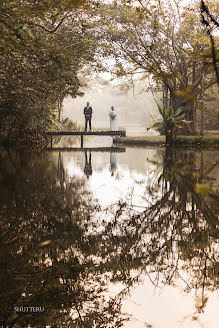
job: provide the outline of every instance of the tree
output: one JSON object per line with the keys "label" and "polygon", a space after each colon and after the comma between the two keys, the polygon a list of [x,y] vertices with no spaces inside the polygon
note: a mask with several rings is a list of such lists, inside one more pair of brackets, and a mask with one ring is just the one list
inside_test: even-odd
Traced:
{"label": "tree", "polygon": [[[205,29],[200,21],[199,13],[199,9],[194,6],[188,8],[180,9],[178,1],[167,3],[164,1],[157,1],[156,5],[149,6],[150,2],[139,1],[140,6],[117,4],[103,8],[103,23],[105,26],[103,37],[104,41],[105,56],[112,55],[116,63],[116,68],[115,72],[119,75],[132,74],[135,72],[151,75],[159,88],[164,93],[163,110],[166,110],[168,106],[173,106],[174,110],[182,108],[185,115],[185,119],[193,122],[189,125],[186,125],[183,130],[184,133],[195,133],[195,122],[197,105],[203,94],[208,88],[216,83],[216,79],[213,73],[213,67],[211,59],[207,60],[205,55],[209,48],[209,40],[205,33]],[[212,7],[217,11],[217,3],[212,1]]]}
{"label": "tree", "polygon": [[[212,35],[212,31],[214,30],[214,26],[215,27],[219,28],[219,22],[217,22],[215,18],[211,15],[208,8],[203,0],[201,0],[201,2],[200,6],[202,23],[206,26],[207,30],[207,33],[210,39],[211,43],[211,51],[213,63],[217,80],[217,84],[219,84],[219,74],[217,65],[218,61],[216,54],[216,52],[214,38]],[[212,27],[213,24],[213,29]]]}
{"label": "tree", "polygon": [[74,97],[82,94],[79,90],[80,84],[78,73],[82,66],[92,61],[95,47],[92,42],[86,44],[86,51],[84,51],[88,35],[83,26],[85,17],[84,10],[91,5],[91,1],[69,1],[65,0],[53,2],[49,0],[44,0],[39,3],[31,1],[1,1],[1,13],[0,22],[2,31],[1,58],[1,68],[0,72],[2,83],[0,89],[0,131],[10,136],[14,130],[20,131],[28,127],[38,130],[47,129],[53,119],[54,108],[62,102],[64,96],[68,94]]}

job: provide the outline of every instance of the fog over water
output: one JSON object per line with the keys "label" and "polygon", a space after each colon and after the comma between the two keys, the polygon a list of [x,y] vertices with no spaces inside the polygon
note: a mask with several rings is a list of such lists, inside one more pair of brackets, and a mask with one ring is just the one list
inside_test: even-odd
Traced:
{"label": "fog over water", "polygon": [[83,89],[84,95],[83,97],[78,97],[74,99],[71,97],[67,97],[64,101],[63,118],[67,117],[84,125],[84,120],[83,109],[85,106],[87,101],[89,101],[93,109],[93,116],[92,120],[93,128],[99,129],[102,128],[106,129],[109,128],[109,116],[108,114],[111,106],[113,105],[117,112],[117,121],[119,129],[126,129],[127,135],[132,136],[154,135],[158,134],[152,130],[146,131],[147,127],[149,127],[154,117],[158,117],[158,113],[156,103],[151,92],[145,91],[147,85],[145,81],[135,81],[134,88],[130,88],[126,85],[117,85],[101,78],[92,81],[87,89]]}

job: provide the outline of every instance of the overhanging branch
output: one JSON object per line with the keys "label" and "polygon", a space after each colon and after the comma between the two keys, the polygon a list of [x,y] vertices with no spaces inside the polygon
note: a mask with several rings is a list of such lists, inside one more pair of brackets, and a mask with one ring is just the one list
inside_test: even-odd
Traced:
{"label": "overhanging branch", "polygon": [[35,24],[33,25],[37,26],[43,29],[47,32],[51,34],[55,33],[62,24],[67,17],[68,17],[68,12],[61,20],[54,29],[51,30],[40,24],[34,23],[31,24]]}

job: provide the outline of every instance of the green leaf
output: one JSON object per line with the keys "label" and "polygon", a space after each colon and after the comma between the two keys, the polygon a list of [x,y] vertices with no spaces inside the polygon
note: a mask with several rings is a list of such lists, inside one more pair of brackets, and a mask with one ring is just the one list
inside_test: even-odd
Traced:
{"label": "green leaf", "polygon": [[178,108],[175,112],[175,116],[179,116],[177,115],[181,114],[182,110],[182,108]]}

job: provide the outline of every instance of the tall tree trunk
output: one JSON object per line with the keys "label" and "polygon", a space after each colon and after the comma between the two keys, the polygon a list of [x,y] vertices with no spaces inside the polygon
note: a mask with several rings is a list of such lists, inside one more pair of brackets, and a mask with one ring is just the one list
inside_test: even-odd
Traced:
{"label": "tall tree trunk", "polygon": [[60,98],[58,101],[58,122],[62,121],[61,120],[62,106],[63,108],[62,104],[62,100]]}
{"label": "tall tree trunk", "polygon": [[172,146],[173,138],[173,131],[171,130],[167,130],[166,133],[166,147],[167,145]]}
{"label": "tall tree trunk", "polygon": [[185,118],[187,121],[191,121],[191,123],[189,124],[183,124],[183,126],[180,132],[183,134],[188,135],[195,134],[195,106],[194,102],[189,101],[185,102],[185,100],[181,98],[176,96],[175,94],[171,93],[172,105],[175,112],[178,108],[182,108],[183,109],[183,113],[185,113]]}
{"label": "tall tree trunk", "polygon": [[163,85],[163,109],[165,112],[168,106],[168,88],[164,82]]}
{"label": "tall tree trunk", "polygon": [[[179,90],[177,88],[175,85],[171,87],[169,82],[169,85],[167,81],[167,86],[170,92],[170,100],[174,110],[175,111],[179,108],[183,108],[183,113],[185,113],[185,118],[187,121],[191,121],[191,123],[189,124],[184,124],[181,130],[181,134],[189,135],[193,134],[192,135],[196,134],[196,128],[195,124],[196,118],[196,114],[195,99],[193,99],[192,94],[190,98],[190,92],[188,91],[189,92],[188,96],[186,95],[177,95],[176,93],[177,89],[178,91],[182,91],[186,92],[186,90],[183,86],[179,86]],[[193,72],[192,79],[195,79],[195,69],[194,67]],[[194,94],[194,89],[193,92]]]}
{"label": "tall tree trunk", "polygon": [[[190,113],[191,119],[189,120],[193,121],[191,123],[191,126],[193,134],[196,134],[196,106],[194,101],[193,99],[193,103],[191,105],[191,115]],[[196,65],[195,61],[193,61],[192,76],[192,84],[193,86],[195,81],[196,75]],[[193,95],[194,93],[194,87],[193,89]]]}
{"label": "tall tree trunk", "polygon": [[200,130],[200,135],[203,136],[204,134],[204,111],[202,106],[201,111],[201,115]]}
{"label": "tall tree trunk", "polygon": [[204,134],[204,110],[203,106],[202,91],[202,84],[201,82],[201,87],[200,100],[199,98],[200,104],[201,115],[200,128],[200,135],[203,136]]}

